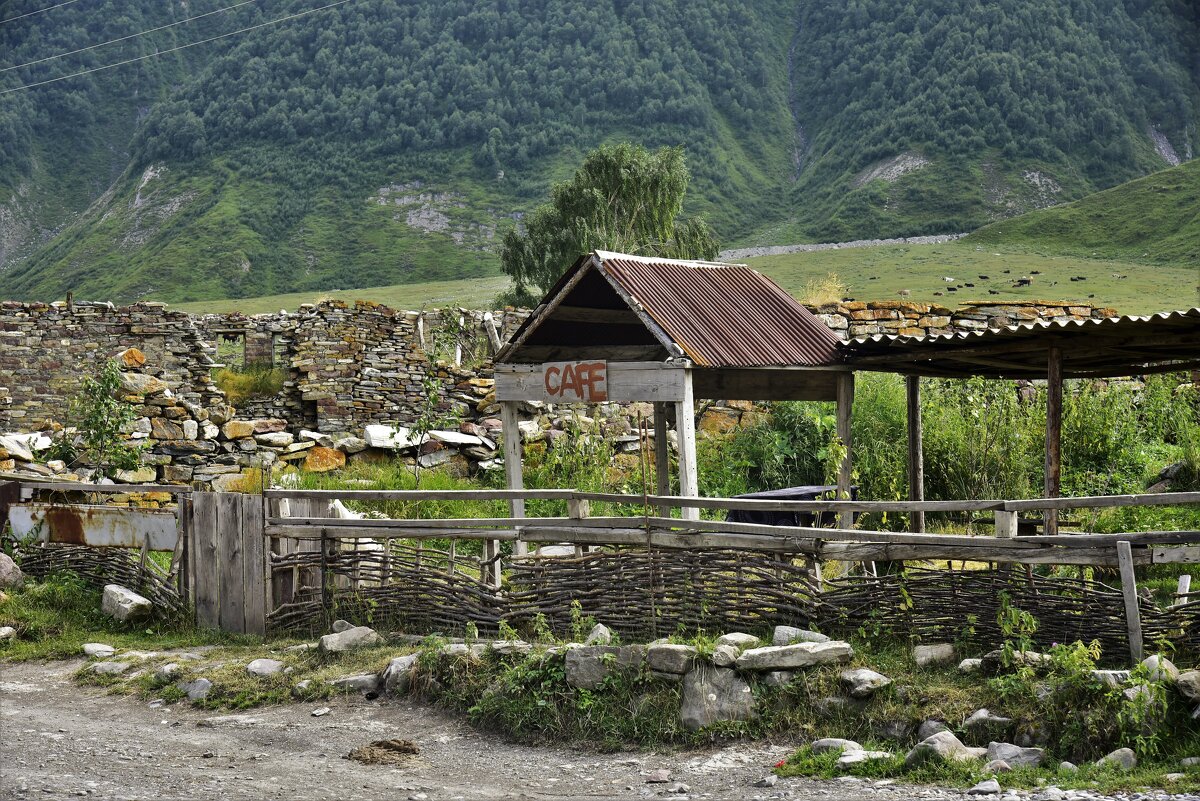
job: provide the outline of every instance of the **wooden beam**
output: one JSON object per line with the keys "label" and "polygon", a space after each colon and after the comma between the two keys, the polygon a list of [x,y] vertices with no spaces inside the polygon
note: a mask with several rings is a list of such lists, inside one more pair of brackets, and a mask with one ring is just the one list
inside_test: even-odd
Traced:
{"label": "wooden beam", "polygon": [[592,324],[640,324],[641,322],[637,315],[630,309],[604,309],[564,305],[559,306],[548,319],[557,321],[578,322]]}
{"label": "wooden beam", "polygon": [[[843,457],[839,466],[837,480],[837,499],[849,499],[852,480],[852,456],[851,425],[854,394],[854,373],[845,373],[838,376],[836,388],[836,434],[844,450]],[[843,515],[838,513],[838,528],[845,528]]]}
{"label": "wooden beam", "polygon": [[693,371],[694,393],[696,398],[733,400],[770,401],[794,400],[801,401],[828,401],[836,399],[836,376],[846,374],[840,371],[787,371],[768,368],[757,369],[747,368],[698,368]]}
{"label": "wooden beam", "polygon": [[[605,384],[609,402],[644,402],[675,401],[682,400],[685,364],[657,362],[626,362],[608,361]],[[496,397],[498,401],[525,401],[562,402],[562,397],[552,397],[546,389],[542,363],[534,364],[510,364],[496,365],[495,372]]]}
{"label": "wooden beam", "polygon": [[[685,370],[684,375],[682,399],[675,404],[676,412],[676,429],[678,437],[678,459],[680,495],[686,497],[695,497],[699,496],[695,420],[695,411],[691,370]],[[694,507],[682,507],[681,512],[682,519],[689,520],[699,519],[699,509]]]}
{"label": "wooden beam", "polygon": [[1127,626],[1129,650],[1132,665],[1141,662],[1144,654],[1142,630],[1137,596],[1135,572],[1130,543],[1126,541],[1119,541],[1116,546]]}
{"label": "wooden beam", "polygon": [[654,359],[664,355],[664,348],[656,345],[569,346],[561,345],[530,345],[517,348],[510,352],[509,361],[534,362],[580,360],[624,360],[629,361]]}
{"label": "wooden beam", "polygon": [[510,500],[514,498],[553,500],[569,500],[578,494],[572,489],[519,489],[515,490],[268,490],[263,493],[265,497],[275,499],[292,499],[368,501],[385,501],[460,500],[464,501],[481,500]]}
{"label": "wooden beam", "polygon": [[[1061,474],[1061,430],[1063,398],[1062,353],[1059,347],[1050,347],[1047,356],[1047,398],[1045,444],[1045,482],[1044,495],[1049,498],[1056,498],[1060,496]],[[1044,530],[1045,535],[1052,536],[1058,533],[1058,509],[1045,509]]]}
{"label": "wooden beam", "polygon": [[[668,437],[667,412],[667,404],[663,402],[654,402],[653,407],[653,414],[656,484],[656,491],[661,496],[671,495],[670,482],[670,461]],[[670,504],[660,504],[658,508],[659,517],[671,517],[671,511]]]}
{"label": "wooden beam", "polygon": [[[908,452],[908,469],[909,499],[915,501],[924,501],[923,435],[920,402],[920,376],[907,376],[906,381]],[[915,510],[910,515],[910,530],[918,533],[926,531],[924,510]]]}
{"label": "wooden beam", "polygon": [[[522,453],[517,401],[506,400],[501,402],[501,414],[506,483],[506,488],[513,491],[523,489]],[[515,498],[509,500],[511,517],[516,518],[525,518],[525,499]],[[486,543],[483,556],[485,561],[496,557],[499,552],[499,541],[491,540]],[[500,586],[500,575],[499,564],[496,569],[488,572],[493,586]],[[517,556],[525,556],[524,544],[520,543],[515,551]]]}

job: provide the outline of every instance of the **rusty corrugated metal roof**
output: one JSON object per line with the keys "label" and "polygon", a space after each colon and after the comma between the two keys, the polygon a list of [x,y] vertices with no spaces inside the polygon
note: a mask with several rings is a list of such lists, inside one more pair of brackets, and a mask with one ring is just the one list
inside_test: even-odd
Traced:
{"label": "rusty corrugated metal roof", "polygon": [[651,258],[599,251],[595,252],[595,263],[600,271],[617,285],[667,334],[698,367],[821,366],[841,363],[840,342],[830,329],[774,282],[744,265]]}

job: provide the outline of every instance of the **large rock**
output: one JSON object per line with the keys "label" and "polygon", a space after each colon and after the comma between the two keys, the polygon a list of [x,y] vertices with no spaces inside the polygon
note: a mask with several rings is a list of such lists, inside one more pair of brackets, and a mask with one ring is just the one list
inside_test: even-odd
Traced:
{"label": "large rock", "polygon": [[324,653],[341,653],[354,650],[359,648],[380,645],[383,641],[379,634],[369,627],[357,626],[338,633],[329,634],[321,637],[318,644],[319,650]]}
{"label": "large rock", "polygon": [[867,698],[871,696],[878,690],[891,684],[891,679],[873,670],[865,668],[842,671],[839,678],[841,684],[850,696],[854,698]]}
{"label": "large rock", "polygon": [[738,632],[724,634],[716,640],[716,646],[729,645],[736,647],[739,651],[759,646],[760,644],[760,639],[754,635]]}
{"label": "large rock", "polygon": [[565,677],[568,685],[582,689],[596,689],[612,671],[635,668],[643,662],[646,650],[644,646],[585,646],[568,650],[565,659]]}
{"label": "large rock", "polygon": [[1023,748],[1009,743],[991,742],[987,747],[986,758],[990,761],[1002,760],[1012,768],[1025,767],[1038,767],[1042,764],[1044,757],[1044,748]]}
{"label": "large rock", "polygon": [[916,738],[918,742],[925,740],[937,733],[950,730],[943,721],[932,719],[927,719],[920,724],[917,731]]}
{"label": "large rock", "polygon": [[130,347],[117,354],[114,358],[120,362],[124,367],[129,369],[138,368],[144,366],[146,362],[146,357],[142,350],[135,347]]}
{"label": "large rock", "polygon": [[152,602],[140,595],[124,587],[114,584],[104,586],[101,608],[103,613],[121,622],[134,622],[147,619],[153,614],[154,608]]}
{"label": "large rock", "polygon": [[204,700],[210,692],[213,686],[212,682],[205,678],[198,678],[189,682],[177,684],[178,688],[186,694],[189,700],[194,701]]}
{"label": "large rock", "polygon": [[294,441],[293,435],[285,431],[273,431],[275,432],[256,433],[254,439],[258,444],[271,447],[285,447],[291,445]]}
{"label": "large rock", "polygon": [[113,646],[102,643],[85,643],[82,648],[83,652],[87,657],[105,659],[114,655],[116,650]]}
{"label": "large rock", "polygon": [[937,644],[921,645],[915,646],[913,650],[914,661],[918,667],[925,667],[936,666],[953,663],[956,657],[955,646],[949,643],[935,643]]}
{"label": "large rock", "polygon": [[1181,673],[1170,660],[1160,655],[1151,655],[1143,660],[1141,664],[1148,672],[1151,679],[1155,681],[1159,681],[1174,684]]}
{"label": "large rock", "polygon": [[684,677],[680,719],[683,726],[690,731],[696,731],[719,722],[750,720],[756,717],[753,694],[748,683],[733,670],[713,667],[700,664]]}
{"label": "large rock", "polygon": [[9,435],[0,435],[0,449],[6,452],[9,457],[20,461],[29,462],[33,462],[35,457],[31,450],[20,440],[13,436]]}
{"label": "large rock", "polygon": [[252,436],[254,432],[254,423],[250,421],[232,420],[225,423],[221,428],[222,435],[228,440],[235,440],[247,438]]}
{"label": "large rock", "polygon": [[729,644],[719,644],[715,647],[710,659],[714,665],[718,667],[733,667],[736,663],[737,659],[741,652],[736,646]]}
{"label": "large rock", "polygon": [[[597,645],[607,645],[611,644],[613,637],[611,630],[601,623],[597,623],[591,630],[586,639],[584,644],[588,646]],[[574,555],[574,549],[572,546],[570,554]]]}
{"label": "large rock", "polygon": [[271,676],[279,673],[284,669],[284,664],[282,661],[266,658],[260,658],[251,661],[246,667],[246,672],[253,676],[264,677]]}
{"label": "large rock", "polygon": [[122,394],[148,396],[161,394],[168,390],[168,384],[157,378],[143,373],[123,372],[120,374],[120,390]]}
{"label": "large rock", "polygon": [[962,728],[964,734],[971,742],[983,742],[998,741],[1006,738],[1011,731],[1014,721],[1010,718],[993,714],[987,708],[981,708],[971,715],[964,722]]}
{"label": "large rock", "polygon": [[340,469],[346,465],[346,454],[339,450],[318,445],[309,449],[303,463],[303,469],[308,472],[325,472]]}
{"label": "large rock", "polygon": [[1130,748],[1120,748],[1112,752],[1096,761],[1096,766],[1115,765],[1125,771],[1133,770],[1137,764],[1137,759],[1135,754]]}
{"label": "large rock", "polygon": [[1180,673],[1175,682],[1177,689],[1184,697],[1193,702],[1200,701],[1200,670],[1192,670]]}
{"label": "large rock", "polygon": [[277,433],[286,431],[287,427],[287,421],[279,418],[266,418],[253,421],[255,435],[256,434]]}
{"label": "large rock", "polygon": [[380,687],[381,679],[379,674],[359,674],[328,680],[326,684],[344,692],[360,692],[368,694],[378,693]]}
{"label": "large rock", "polygon": [[356,454],[361,452],[367,448],[368,444],[366,440],[358,437],[349,436],[335,440],[334,447],[347,454]]}
{"label": "large rock", "polygon": [[157,440],[183,440],[188,438],[182,424],[176,421],[161,417],[156,417],[151,419],[151,436]]}
{"label": "large rock", "polygon": [[11,639],[15,638],[17,633],[15,628],[10,626],[0,626],[0,641]]}
{"label": "large rock", "polygon": [[378,424],[365,426],[364,437],[368,447],[394,450],[411,448],[420,444],[421,436],[414,436],[410,430],[402,426],[395,427]]}
{"label": "large rock", "polygon": [[647,665],[651,670],[664,673],[679,674],[684,674],[690,671],[696,659],[698,651],[695,647],[670,643],[650,645],[646,653],[646,659]]}
{"label": "large rock", "polygon": [[775,627],[773,634],[773,645],[781,646],[799,642],[810,642],[821,643],[830,641],[829,637],[820,633],[791,626],[781,625]]}
{"label": "large rock", "polygon": [[[8,555],[0,552],[0,589],[9,590],[14,590],[21,589],[24,583],[24,576],[22,571]],[[1,526],[4,521],[0,521]]]}
{"label": "large rock", "polygon": [[831,751],[843,752],[861,751],[864,749],[858,742],[846,739],[838,738],[823,738],[813,742],[810,747],[811,753],[818,754],[825,753]]}
{"label": "large rock", "polygon": [[948,731],[942,731],[935,734],[918,743],[905,757],[905,766],[911,768],[922,764],[929,760],[958,761],[981,760],[986,754],[986,748],[972,748],[965,745],[952,733]]}
{"label": "large rock", "polygon": [[980,669],[983,674],[991,676],[1012,671],[1020,667],[1038,667],[1049,661],[1049,657],[1041,653],[1029,651],[1014,651],[1011,655],[1011,659],[1008,665],[1004,665],[1004,650],[996,649],[986,654],[981,658]]}
{"label": "large rock", "polygon": [[418,661],[417,653],[393,658],[383,672],[381,677],[384,689],[388,694],[401,695],[407,694],[410,688],[412,677]]}
{"label": "large rock", "polygon": [[824,664],[845,663],[853,657],[853,649],[847,642],[831,641],[822,643],[804,642],[792,645],[763,647],[745,650],[737,659],[737,668],[743,670],[764,671],[787,670]]}

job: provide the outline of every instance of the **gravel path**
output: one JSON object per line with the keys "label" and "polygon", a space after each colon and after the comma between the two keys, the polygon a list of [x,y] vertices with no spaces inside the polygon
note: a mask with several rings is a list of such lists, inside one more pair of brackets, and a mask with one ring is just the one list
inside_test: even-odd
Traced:
{"label": "gravel path", "polygon": [[[631,752],[603,755],[586,749],[524,747],[476,730],[456,718],[416,703],[348,698],[328,702],[329,714],[313,718],[313,706],[298,704],[216,715],[179,705],[152,708],[142,701],[73,685],[69,677],[80,661],[0,666],[0,799],[53,799],[69,797],[166,800],[171,799],[572,799],[576,798],[793,800],[961,798],[958,792],[881,783],[781,779],[773,787],[754,787],[791,748],[758,743],[694,752]],[[400,765],[364,765],[342,757],[371,741],[395,738],[415,741],[420,752]],[[667,782],[648,783],[651,774],[666,768]]]}

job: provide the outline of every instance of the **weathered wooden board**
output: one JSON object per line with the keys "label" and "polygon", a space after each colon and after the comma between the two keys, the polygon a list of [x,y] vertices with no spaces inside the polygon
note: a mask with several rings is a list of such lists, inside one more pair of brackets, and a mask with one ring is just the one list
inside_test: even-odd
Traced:
{"label": "weathered wooden board", "polygon": [[[664,401],[679,401],[683,399],[686,370],[679,366],[657,362],[627,362],[607,361],[605,376],[605,397],[612,402]],[[561,393],[551,392],[547,385],[547,367],[559,371],[557,377],[551,376],[551,386],[561,388],[561,364],[500,364],[495,367],[496,397],[498,401],[511,401],[528,400],[548,402],[564,402]]]}
{"label": "weathered wooden board", "polygon": [[217,519],[219,568],[218,572],[220,585],[218,625],[222,631],[241,632],[244,628],[244,557],[242,537],[242,513],[241,495],[237,493],[217,493]]}
{"label": "weathered wooden board", "polygon": [[193,540],[192,557],[194,605],[197,625],[206,628],[219,628],[220,592],[219,567],[220,563],[217,521],[217,493],[198,493],[193,496],[193,524],[190,531]]}

